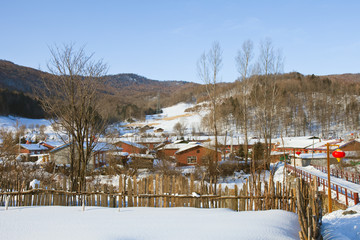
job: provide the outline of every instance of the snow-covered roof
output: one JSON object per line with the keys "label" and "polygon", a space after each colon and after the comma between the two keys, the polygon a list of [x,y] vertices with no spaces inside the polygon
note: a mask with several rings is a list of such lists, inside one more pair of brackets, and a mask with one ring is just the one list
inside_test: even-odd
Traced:
{"label": "snow-covered roof", "polygon": [[121,140],[120,142],[127,144],[134,147],[142,149],[146,149],[146,147],[140,144],[133,142]]}
{"label": "snow-covered roof", "polygon": [[[303,153],[299,155],[301,159],[326,159],[327,157],[327,153],[313,153],[315,154],[309,153]],[[333,158],[331,154],[330,153],[330,157]]]}
{"label": "snow-covered roof", "polygon": [[201,146],[202,146],[202,145],[194,143],[191,143],[187,144],[183,146],[180,148],[179,149],[176,153],[175,151],[175,154],[179,154],[180,153],[191,149],[194,148]]}
{"label": "snow-covered roof", "polygon": [[274,156],[281,155],[285,155],[283,154],[288,155],[291,153],[287,152],[278,152],[272,151],[270,155]]}
{"label": "snow-covered roof", "polygon": [[[334,139],[332,140],[323,140],[319,142],[316,142],[310,146],[306,147],[306,149],[311,150],[311,149],[322,150],[326,150],[327,148],[326,144],[328,143],[331,144],[341,144],[340,141],[342,140],[338,139]],[[330,149],[334,149],[339,148],[336,146],[330,146]]]}
{"label": "snow-covered roof", "polygon": [[[178,154],[185,151],[189,150],[193,148],[200,147],[202,147],[215,151],[215,147],[214,149],[211,145],[207,144],[203,144],[190,142],[186,145],[185,145],[179,149],[179,150],[174,153],[177,154]],[[219,149],[218,152],[221,152]]]}
{"label": "snow-covered roof", "polygon": [[149,154],[141,154],[133,153],[128,156],[132,157],[143,158],[154,159],[155,157],[153,155]]}
{"label": "snow-covered roof", "polygon": [[276,143],[278,148],[299,148],[303,149],[313,145],[315,143],[319,142],[320,140],[313,136],[306,136],[302,137],[286,137],[282,138],[274,139],[274,143]]}
{"label": "snow-covered roof", "polygon": [[37,151],[48,150],[48,148],[39,144],[20,144],[22,148],[29,149],[27,150],[33,151]]}
{"label": "snow-covered roof", "polygon": [[58,147],[63,145],[64,143],[65,142],[55,141],[43,141],[45,142],[41,142],[41,144],[46,144],[53,147]]}
{"label": "snow-covered roof", "polygon": [[[92,151],[94,152],[101,151],[106,151],[115,150],[120,151],[123,149],[118,147],[117,147],[111,144],[104,142],[96,142],[94,147]],[[68,147],[70,144],[71,143],[67,143],[65,144],[64,144],[51,150],[50,152],[55,152],[64,148]]]}
{"label": "snow-covered roof", "polygon": [[125,156],[123,157],[129,156],[129,153],[125,152],[114,152],[110,154],[113,154],[111,155],[120,156]]}
{"label": "snow-covered roof", "polygon": [[118,147],[117,147],[111,144],[104,142],[97,142],[93,149],[94,152],[101,151],[105,151],[116,150],[120,151],[123,149]]}
{"label": "snow-covered roof", "polygon": [[160,149],[160,150],[171,149],[179,149],[183,147],[188,145],[188,143],[181,143],[177,144],[173,143],[172,144],[168,144],[164,146],[161,148]]}
{"label": "snow-covered roof", "polygon": [[336,148],[342,148],[352,143],[356,142],[360,142],[360,139],[351,139],[353,140],[346,141],[339,144],[340,146]]}

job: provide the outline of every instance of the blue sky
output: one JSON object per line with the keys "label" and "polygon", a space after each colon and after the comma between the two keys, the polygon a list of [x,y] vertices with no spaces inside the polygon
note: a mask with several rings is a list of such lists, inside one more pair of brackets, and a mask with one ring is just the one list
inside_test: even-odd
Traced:
{"label": "blue sky", "polygon": [[8,60],[20,65],[46,70],[46,63],[50,57],[48,46],[73,42],[80,46],[85,44],[87,52],[94,52],[96,58],[102,58],[109,66],[108,74],[127,73],[135,73],[152,79],[163,80],[180,80],[200,82],[196,70],[196,63],[202,53],[210,48],[214,41],[218,41],[223,49],[223,66],[220,74],[223,81],[230,82],[235,80],[238,76],[234,59],[243,42],[250,38],[254,43],[255,49],[259,48],[259,42],[269,37],[275,46],[281,50],[285,59],[284,72],[297,71],[301,73],[322,75],[360,72],[360,1],[304,0],[270,1],[244,1],[240,0],[202,1],[175,0],[161,1],[154,0],[148,1],[135,0],[131,1],[78,1],[74,0],[50,1],[35,1],[0,0],[0,59]]}

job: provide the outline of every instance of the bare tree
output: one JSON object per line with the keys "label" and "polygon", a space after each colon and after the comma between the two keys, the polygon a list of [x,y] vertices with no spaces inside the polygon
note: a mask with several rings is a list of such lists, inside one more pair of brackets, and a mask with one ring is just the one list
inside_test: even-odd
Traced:
{"label": "bare tree", "polygon": [[66,44],[61,47],[56,46],[50,49],[51,59],[48,64],[49,71],[53,74],[53,78],[49,80],[44,80],[45,90],[41,96],[40,100],[44,109],[58,126],[66,131],[69,137],[70,149],[70,167],[72,186],[72,190],[85,190],[86,186],[85,181],[85,176],[88,164],[90,160],[92,151],[96,144],[96,140],[98,136],[105,128],[106,122],[99,114],[101,106],[99,105],[97,88],[102,76],[106,73],[107,67],[101,60],[97,61],[93,61],[93,54],[87,55],[83,47],[76,49],[74,44]]}
{"label": "bare tree", "polygon": [[265,142],[265,150],[264,167],[268,166],[268,161],[270,156],[271,146],[271,139],[273,135],[275,127],[277,107],[279,92],[279,88],[276,82],[277,77],[282,70],[283,64],[283,58],[280,51],[275,51],[271,40],[267,39],[260,43],[260,55],[258,61],[257,69],[259,74],[257,78],[256,85],[253,89],[253,99],[256,107],[257,123],[257,128],[259,132],[259,135],[263,137]]}
{"label": "bare tree", "polygon": [[181,137],[183,137],[185,133],[186,127],[186,125],[184,123],[178,122],[174,125],[173,129],[175,133]]}
{"label": "bare tree", "polygon": [[215,176],[216,179],[218,168],[217,170],[218,160],[218,148],[219,150],[218,141],[218,127],[217,114],[219,102],[219,96],[217,92],[217,85],[220,81],[219,76],[219,72],[222,66],[222,50],[218,42],[214,42],[211,48],[207,54],[204,52],[198,61],[197,66],[199,78],[205,83],[207,94],[210,102],[212,121],[211,121],[214,134],[215,138],[215,146],[214,157],[213,161],[210,161],[210,174]]}
{"label": "bare tree", "polygon": [[240,80],[241,82],[239,95],[241,112],[240,110],[240,122],[244,135],[244,145],[245,161],[247,164],[248,154],[248,136],[249,110],[250,106],[249,101],[249,95],[251,88],[251,83],[249,79],[251,70],[250,66],[253,56],[253,44],[251,40],[246,40],[242,45],[241,51],[239,50],[236,58],[237,68],[240,75]]}

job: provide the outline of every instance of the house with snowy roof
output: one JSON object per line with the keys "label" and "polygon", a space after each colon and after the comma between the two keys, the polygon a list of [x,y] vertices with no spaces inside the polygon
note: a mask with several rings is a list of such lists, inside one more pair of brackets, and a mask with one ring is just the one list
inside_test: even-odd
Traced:
{"label": "house with snowy roof", "polygon": [[164,144],[157,149],[157,155],[162,158],[170,158],[175,159],[175,154],[180,148],[188,146],[188,141],[182,140],[177,140],[172,143]]}
{"label": "house with snowy roof", "polygon": [[133,153],[138,153],[138,154],[142,153],[146,153],[147,147],[146,147],[143,145],[138,143],[122,140],[114,144],[118,147],[122,148],[124,153],[125,152],[126,152],[130,154]]}
{"label": "house with snowy roof", "polygon": [[[212,146],[196,143],[191,142],[184,146],[183,146],[175,152],[175,157],[177,165],[181,166],[194,165],[204,165],[206,164],[213,159],[216,154],[216,151]],[[217,161],[221,161],[221,151],[218,151],[217,157]]]}
{"label": "house with snowy roof", "polygon": [[49,149],[46,147],[40,144],[20,144],[20,153],[24,153],[32,155],[37,154],[42,154],[46,153]]}
{"label": "house with snowy roof", "polygon": [[[91,159],[89,163],[88,164],[88,168],[91,169],[98,168],[104,166],[107,162],[108,154],[115,152],[121,152],[122,149],[115,146],[111,144],[104,142],[97,142],[92,150]],[[70,150],[71,143],[66,143],[68,144],[63,144],[63,145],[53,149],[50,152],[50,161],[54,162],[57,165],[69,165],[70,163]],[[78,155],[76,151],[76,147],[75,149],[75,154]]]}
{"label": "house with snowy roof", "polygon": [[321,139],[317,137],[313,136],[305,136],[301,137],[286,137],[282,138],[274,139],[274,142],[276,146],[274,150],[274,151],[283,152],[289,152],[290,154],[296,152],[300,151],[303,152],[308,152],[308,147],[312,146],[316,143],[321,142]]}

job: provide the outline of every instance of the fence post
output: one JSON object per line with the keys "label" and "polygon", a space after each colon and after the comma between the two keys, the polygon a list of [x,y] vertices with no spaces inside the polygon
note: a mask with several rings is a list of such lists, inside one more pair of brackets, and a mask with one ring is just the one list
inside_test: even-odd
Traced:
{"label": "fence post", "polygon": [[339,196],[338,185],[336,185],[336,188],[337,200],[339,200]]}
{"label": "fence post", "polygon": [[359,202],[359,193],[354,193],[354,203],[356,206]]}
{"label": "fence post", "polygon": [[348,199],[347,188],[345,188],[345,192],[346,206],[350,205],[348,203]]}
{"label": "fence post", "polygon": [[6,198],[5,203],[5,210],[8,210],[9,200],[10,200],[10,196],[9,194]]}

